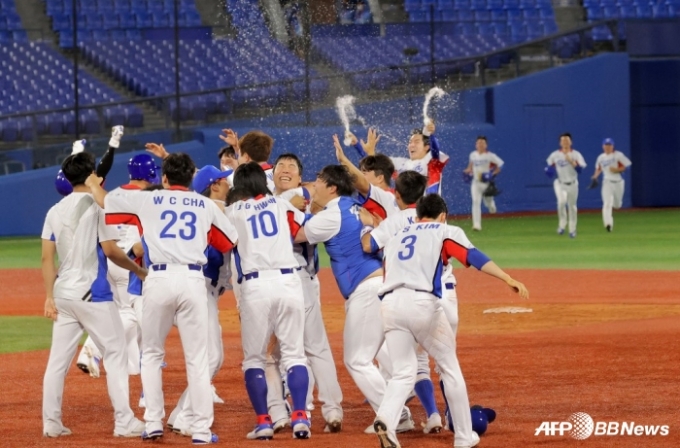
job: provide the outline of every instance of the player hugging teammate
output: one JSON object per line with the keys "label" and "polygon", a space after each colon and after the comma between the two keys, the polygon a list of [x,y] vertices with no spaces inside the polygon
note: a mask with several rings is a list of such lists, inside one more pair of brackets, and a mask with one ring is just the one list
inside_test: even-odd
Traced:
{"label": "player hugging teammate", "polygon": [[[345,301],[344,365],[376,414],[366,432],[375,433],[382,448],[400,447],[395,434],[415,428],[407,400],[414,390],[428,413],[424,433],[438,432],[443,427],[430,376],[428,355],[434,358],[447,406],[447,427],[455,432],[454,447],[474,447],[479,441],[471,415],[466,387],[456,354],[457,304],[451,258],[500,279],[526,299],[529,292],[472,245],[460,228],[447,224],[448,209],[440,195],[442,169],[447,162],[430,124],[412,135],[408,144],[410,159],[391,158],[375,153],[378,138],[372,130],[357,168],[344,153],[336,135],[333,140],[339,165],[324,166],[313,183],[302,185],[303,164],[295,154],[282,154],[269,166],[274,139],[257,130],[240,137],[226,129],[223,138],[233,149],[220,152],[222,168],[234,164],[234,172],[210,166],[197,169],[188,154],[168,154],[162,145],[147,144],[148,151],[164,159],[160,170],[148,157],[134,156],[130,162],[130,183],[107,193],[102,186],[104,172],[94,173],[94,157],[83,152],[65,160],[61,173],[73,191],[49,211],[43,233],[43,271],[47,293],[45,315],[55,320],[52,349],[45,376],[43,410],[44,434],[53,438],[71,434],[62,422],[60,408],[64,377],[84,327],[106,368],[109,392],[115,412],[114,435],[154,440],[164,437],[166,426],[200,445],[219,442],[212,429],[215,416],[211,382],[225,359],[216,303],[223,291],[233,287],[240,315],[245,385],[256,419],[254,429],[245,435],[248,439],[270,440],[277,432],[290,431],[297,440],[311,438],[312,383],[317,387],[326,432],[343,431],[342,394],[321,314],[317,244],[323,243],[330,257],[333,274]],[[178,327],[185,357],[188,387],[166,422],[161,370],[165,355],[165,341],[173,324]],[[146,405],[145,424],[134,418],[129,405],[128,374],[139,359],[136,349],[127,348],[134,339],[141,350],[141,376]],[[127,300],[114,300],[113,287],[121,287],[126,276],[107,268],[107,261],[130,272]],[[135,315],[134,333],[126,331],[121,315]],[[282,372],[293,403],[284,402]],[[86,367],[92,374],[95,355],[87,356]],[[53,259],[58,255],[60,263],[58,277]]]}

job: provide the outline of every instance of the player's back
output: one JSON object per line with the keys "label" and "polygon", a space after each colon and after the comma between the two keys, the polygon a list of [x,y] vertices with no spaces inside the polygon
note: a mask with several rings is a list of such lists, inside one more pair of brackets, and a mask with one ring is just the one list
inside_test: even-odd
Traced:
{"label": "player's back", "polygon": [[293,244],[291,235],[296,233],[304,222],[304,214],[291,206],[287,201],[276,198],[272,195],[267,195],[236,202],[227,209],[227,216],[234,225],[239,236],[239,244],[234,252],[239,278],[244,275],[260,271],[282,269],[292,269],[300,267],[300,263],[296,259],[293,253]]}
{"label": "player's back", "polygon": [[[317,245],[306,243],[294,243],[293,246],[294,254],[299,263],[300,267],[306,270],[311,276],[315,276],[319,270],[319,263]],[[289,201],[295,196],[299,196],[304,198],[307,205],[307,210],[309,210],[309,203],[311,200],[311,196],[307,188],[302,186],[290,189],[274,196]]]}
{"label": "player's back", "polygon": [[111,291],[106,280],[107,267],[106,258],[99,244],[99,234],[103,226],[103,212],[90,194],[74,192],[52,207],[48,213],[46,220],[44,233],[48,231],[51,235],[44,234],[42,238],[51,239],[55,242],[60,264],[58,274],[54,287],[54,297],[76,300],[82,300],[92,289],[92,295],[98,300],[112,299]]}
{"label": "player's back", "polygon": [[[117,227],[119,234],[119,239],[117,244],[124,252],[128,252],[139,238],[139,233],[137,227],[133,225],[119,224]],[[129,194],[136,194],[141,192],[141,188],[137,186],[127,184],[129,185],[123,185],[109,192],[108,195],[121,195],[125,196]]]}
{"label": "player's back", "polygon": [[442,276],[444,268],[443,258],[454,256],[466,264],[466,252],[473,247],[461,229],[444,223],[432,222],[421,222],[406,227],[396,234],[394,238],[390,239],[384,249],[385,280],[380,292],[381,296],[395,289],[402,287],[417,291],[429,292],[438,297],[442,297]]}

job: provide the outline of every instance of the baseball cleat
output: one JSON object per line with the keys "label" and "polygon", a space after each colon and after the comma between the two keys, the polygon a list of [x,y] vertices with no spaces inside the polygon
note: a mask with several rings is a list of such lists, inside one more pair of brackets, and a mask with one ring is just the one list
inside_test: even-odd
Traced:
{"label": "baseball cleat", "polygon": [[215,386],[213,385],[211,385],[212,389],[212,397],[213,403],[222,404],[226,403],[224,401],[224,400],[217,395]]}
{"label": "baseball cleat", "polygon": [[606,231],[609,232],[613,231],[612,230],[612,226],[611,225],[607,225],[606,227]]}
{"label": "baseball cleat", "polygon": [[196,439],[192,439],[192,444],[195,445],[202,445],[213,444],[217,443],[219,439],[217,435],[213,433],[212,433],[209,440]]}
{"label": "baseball cleat", "polygon": [[472,230],[476,232],[480,232],[482,229],[477,227],[473,227]]}
{"label": "baseball cleat", "polygon": [[565,232],[566,231],[562,228],[558,228],[557,230],[557,234],[559,235],[563,235]]}
{"label": "baseball cleat", "polygon": [[307,439],[311,437],[311,429],[310,431],[311,424],[307,417],[306,413],[303,411],[295,411],[293,414],[291,423],[293,430],[293,437],[297,439]]}
{"label": "baseball cleat", "polygon": [[574,238],[576,238],[576,232],[570,232],[569,235],[569,237],[573,239]]}
{"label": "baseball cleat", "polygon": [[130,426],[129,430],[124,432],[120,432],[114,431],[114,437],[122,437],[126,438],[139,437],[144,433],[145,429],[145,423],[137,419],[134,419]]}
{"label": "baseball cleat", "polygon": [[495,214],[497,213],[497,209],[495,205],[491,207],[489,207],[489,213],[491,214]]}
{"label": "baseball cleat", "polygon": [[333,420],[327,423],[324,429],[324,432],[329,433],[336,433],[341,432],[342,428],[342,420],[340,419],[333,419]]}
{"label": "baseball cleat", "polygon": [[274,433],[278,433],[286,429],[291,427],[291,422],[290,418],[284,418],[276,421],[273,425],[273,429]]}
{"label": "baseball cleat", "polygon": [[70,429],[65,427],[63,427],[59,430],[54,431],[52,430],[48,430],[43,432],[43,436],[53,438],[72,435],[72,433]]}
{"label": "baseball cleat", "polygon": [[427,423],[422,423],[423,431],[426,434],[434,433],[438,433],[441,431],[443,426],[441,417],[439,413],[434,413],[428,418]]}
{"label": "baseball cleat", "polygon": [[247,439],[252,440],[270,440],[273,438],[274,432],[273,426],[269,423],[262,423],[255,426],[253,430],[246,435]]}
{"label": "baseball cleat", "polygon": [[141,435],[141,439],[144,441],[151,441],[156,440],[162,437],[163,437],[164,433],[162,429],[158,430],[155,430],[150,432],[144,431]]}
{"label": "baseball cleat", "polygon": [[187,429],[176,426],[173,426],[172,430],[174,434],[180,435],[186,437],[191,437],[192,435],[192,433]]}
{"label": "baseball cleat", "polygon": [[404,406],[400,420],[398,425],[396,429],[396,433],[401,433],[410,431],[415,428],[415,423],[412,418],[411,413],[408,407]]}
{"label": "baseball cleat", "polygon": [[93,378],[98,378],[100,375],[100,368],[99,370],[100,359],[94,356],[92,349],[88,346],[84,346],[82,350],[77,363],[77,367],[81,369],[84,372],[89,374]]}
{"label": "baseball cleat", "polygon": [[377,435],[381,445],[381,448],[400,448],[400,444],[396,439],[396,435],[388,432],[386,425],[383,421],[378,418],[376,418],[373,425],[374,433]]}

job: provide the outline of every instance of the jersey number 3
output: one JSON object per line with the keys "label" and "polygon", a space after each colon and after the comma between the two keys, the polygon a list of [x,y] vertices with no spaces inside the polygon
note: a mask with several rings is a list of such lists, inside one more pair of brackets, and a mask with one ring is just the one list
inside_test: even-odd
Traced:
{"label": "jersey number 3", "polygon": [[416,241],[417,237],[413,235],[409,235],[404,237],[401,242],[404,246],[403,250],[398,253],[398,258],[403,261],[411,259],[414,254],[414,249],[415,251],[414,245]]}
{"label": "jersey number 3", "polygon": [[[181,239],[188,240],[192,240],[196,234],[196,229],[195,225],[197,220],[196,216],[193,212],[187,211],[179,214],[179,219],[184,223],[184,227],[179,230],[179,235]],[[162,222],[169,218],[168,224],[161,230],[160,238],[175,238],[178,236],[174,233],[171,233],[172,229],[178,220],[178,216],[176,212],[171,210],[162,211],[161,218]]]}
{"label": "jersey number 3", "polygon": [[252,233],[254,239],[258,239],[261,234],[266,237],[270,237],[275,235],[279,232],[274,214],[270,211],[265,210],[256,216],[253,215],[246,219],[251,225]]}

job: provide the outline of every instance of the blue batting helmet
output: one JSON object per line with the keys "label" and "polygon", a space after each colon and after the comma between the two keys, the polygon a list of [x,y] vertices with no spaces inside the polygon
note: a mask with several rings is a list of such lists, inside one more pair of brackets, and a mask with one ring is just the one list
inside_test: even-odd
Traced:
{"label": "blue batting helmet", "polygon": [[63,196],[67,196],[73,192],[73,188],[69,181],[65,177],[62,170],[59,170],[55,180],[55,187],[57,192]]}
{"label": "blue batting helmet", "polygon": [[131,180],[141,180],[153,183],[159,174],[159,171],[151,156],[147,154],[138,154],[131,158],[128,163],[128,172]]}

